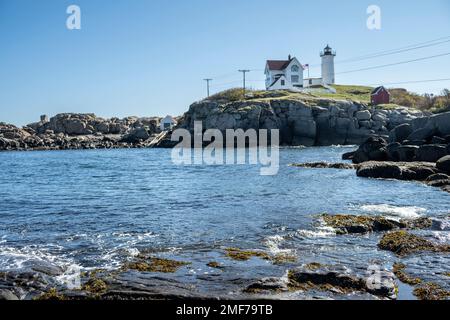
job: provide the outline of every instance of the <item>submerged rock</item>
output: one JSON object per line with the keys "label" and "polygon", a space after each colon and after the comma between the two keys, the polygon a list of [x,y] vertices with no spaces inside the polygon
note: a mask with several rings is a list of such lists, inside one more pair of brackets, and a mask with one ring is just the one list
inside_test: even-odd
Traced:
{"label": "submerged rock", "polygon": [[245,293],[258,294],[264,294],[289,291],[289,290],[287,282],[282,279],[278,278],[264,278],[250,285],[245,289],[244,290]]}
{"label": "submerged rock", "polygon": [[234,260],[241,261],[246,261],[253,257],[257,257],[265,260],[269,260],[270,256],[266,253],[259,251],[247,250],[243,250],[236,248],[230,248],[226,249],[226,256]]}
{"label": "submerged rock", "polygon": [[379,249],[390,251],[395,253],[400,256],[407,255],[416,252],[424,251],[443,252],[450,252],[450,246],[446,245],[441,245],[435,244],[428,240],[422,237],[409,233],[405,231],[395,231],[386,234],[383,236],[378,245]]}
{"label": "submerged rock", "polygon": [[342,234],[346,234],[363,233],[372,232],[387,231],[395,229],[401,227],[406,227],[406,225],[383,217],[377,216],[368,216],[346,215],[330,215],[324,214],[322,218],[326,225],[333,228],[337,230],[337,233]]}
{"label": "submerged rock", "polygon": [[138,257],[138,260],[127,264],[124,269],[129,269],[136,270],[142,272],[154,272],[169,273],[173,273],[182,267],[190,264],[191,263],[165,259],[150,257]]}
{"label": "submerged rock", "polygon": [[321,216],[326,226],[336,229],[338,234],[359,234],[371,232],[377,232],[390,231],[396,229],[427,229],[432,227],[434,221],[429,218],[407,219],[402,219],[399,221],[380,216],[343,215],[333,215],[325,214]]}
{"label": "submerged rock", "polygon": [[291,164],[291,166],[296,167],[306,168],[325,169],[356,169],[357,165],[346,163],[336,163],[318,162],[315,162],[311,163],[307,163]]}
{"label": "submerged rock", "polygon": [[327,291],[346,293],[355,292],[367,292],[374,295],[392,298],[396,298],[396,287],[393,274],[386,271],[381,271],[380,274],[383,280],[375,285],[368,279],[358,277],[351,274],[349,269],[338,265],[333,266],[325,265],[321,265],[311,268],[307,265],[288,271],[289,286],[293,289],[303,290],[305,291],[315,289]]}
{"label": "submerged rock", "polygon": [[421,286],[417,288],[413,291],[414,295],[420,299],[421,300],[446,300],[450,299],[450,291],[446,290],[437,284],[433,283],[426,283]]}
{"label": "submerged rock", "polygon": [[411,285],[415,285],[419,284],[423,281],[422,280],[418,278],[414,278],[410,276],[405,272],[406,267],[407,266],[401,263],[395,263],[393,266],[393,271],[397,278],[402,282]]}

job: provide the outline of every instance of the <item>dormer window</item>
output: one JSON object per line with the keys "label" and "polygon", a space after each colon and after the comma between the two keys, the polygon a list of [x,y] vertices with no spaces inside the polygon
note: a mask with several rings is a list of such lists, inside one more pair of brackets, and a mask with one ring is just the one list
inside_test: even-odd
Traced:
{"label": "dormer window", "polygon": [[299,67],[296,65],[294,65],[291,67],[291,71],[294,72],[299,72]]}

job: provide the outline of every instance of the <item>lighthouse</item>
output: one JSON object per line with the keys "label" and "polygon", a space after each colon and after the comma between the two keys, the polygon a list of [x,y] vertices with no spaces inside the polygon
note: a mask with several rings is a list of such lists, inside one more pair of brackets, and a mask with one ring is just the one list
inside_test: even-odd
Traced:
{"label": "lighthouse", "polygon": [[322,80],[324,85],[336,84],[335,83],[335,76],[334,59],[336,55],[336,54],[329,45],[327,45],[324,50],[321,54],[322,62],[321,67],[322,65]]}

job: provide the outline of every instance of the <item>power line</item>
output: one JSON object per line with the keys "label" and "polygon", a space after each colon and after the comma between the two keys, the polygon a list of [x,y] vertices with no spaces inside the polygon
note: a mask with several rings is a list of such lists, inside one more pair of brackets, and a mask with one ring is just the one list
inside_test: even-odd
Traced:
{"label": "power line", "polygon": [[[356,62],[380,57],[390,55],[411,51],[429,47],[438,45],[450,42],[450,36],[446,36],[432,40],[411,45],[402,47],[395,49],[386,50],[364,55],[351,58],[343,60],[339,60],[334,63],[338,64],[343,64],[351,62]],[[314,64],[309,67],[319,67],[321,64]]]}
{"label": "power line", "polygon": [[410,84],[419,83],[438,82],[450,81],[450,78],[445,78],[443,79],[438,79],[420,80],[410,81],[396,82],[380,84],[380,83],[369,84],[368,86],[382,85],[386,86],[391,85]]}
{"label": "power line", "polygon": [[337,74],[347,74],[357,72],[370,70],[387,67],[405,64],[414,62],[427,60],[431,59],[450,55],[450,52],[446,53],[437,55],[420,58],[411,60],[403,61],[395,63],[388,64],[370,67],[352,70],[336,73]]}
{"label": "power line", "polygon": [[[344,60],[339,60],[335,62],[337,63],[344,63],[365,60],[394,54],[406,52],[423,48],[425,48],[442,44],[450,42],[450,36],[446,37],[437,39],[438,40],[433,40],[417,44],[399,48],[380,52],[362,56],[351,58]],[[439,42],[435,42],[439,40],[444,40],[442,39],[447,39]]]}

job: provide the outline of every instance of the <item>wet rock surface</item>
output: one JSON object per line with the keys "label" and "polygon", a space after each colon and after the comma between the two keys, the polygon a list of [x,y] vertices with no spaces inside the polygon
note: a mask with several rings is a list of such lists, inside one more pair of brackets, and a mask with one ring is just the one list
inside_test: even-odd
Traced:
{"label": "wet rock surface", "polygon": [[337,292],[346,293],[357,291],[367,292],[374,295],[379,296],[392,298],[396,298],[396,285],[394,279],[394,275],[388,271],[380,271],[379,275],[383,280],[376,285],[372,284],[369,278],[362,278],[352,275],[351,271],[347,268],[339,265],[333,266],[323,265],[319,265],[313,268],[307,265],[289,271],[288,276],[289,282],[291,287],[301,290],[310,290],[314,289],[325,290],[332,290]]}
{"label": "wet rock surface", "polygon": [[311,163],[307,163],[291,164],[291,166],[296,167],[303,168],[324,169],[355,169],[359,167],[356,165],[351,164],[347,163],[338,163],[318,162],[313,162]]}
{"label": "wet rock surface", "polygon": [[378,245],[379,249],[390,251],[400,256],[404,256],[412,253],[424,251],[439,252],[450,252],[450,246],[446,245],[436,244],[420,236],[401,230],[403,231],[396,231],[385,234],[381,239]]}
{"label": "wet rock surface", "polygon": [[347,215],[333,215],[323,214],[321,217],[326,225],[336,230],[337,234],[358,234],[372,232],[381,232],[404,228],[421,229],[430,228],[432,225],[432,220],[427,218],[414,219],[408,220],[401,220],[399,221],[380,216],[369,216]]}

